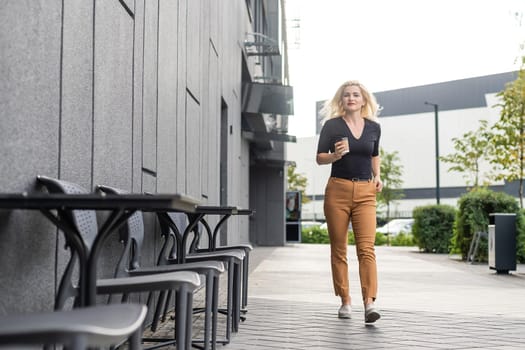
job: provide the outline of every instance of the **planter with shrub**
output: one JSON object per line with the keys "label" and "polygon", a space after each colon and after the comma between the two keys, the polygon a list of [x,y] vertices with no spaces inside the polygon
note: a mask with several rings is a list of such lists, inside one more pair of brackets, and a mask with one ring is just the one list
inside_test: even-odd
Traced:
{"label": "planter with shrub", "polygon": [[418,247],[425,252],[438,253],[448,253],[450,249],[450,240],[453,234],[453,230],[456,212],[455,208],[449,205],[432,205],[416,207],[413,211],[414,223],[412,229],[415,241]]}
{"label": "planter with shrub", "polygon": [[[474,232],[488,232],[489,213],[516,213],[517,239],[517,251],[516,253],[518,262],[525,262],[525,242],[524,211],[520,210],[517,200],[511,195],[501,192],[496,192],[486,188],[476,188],[461,197],[458,203],[459,209],[457,215],[455,229],[452,243],[455,251],[461,254],[463,260],[466,260]],[[488,261],[488,256],[487,238],[481,240],[474,260],[485,262]]]}

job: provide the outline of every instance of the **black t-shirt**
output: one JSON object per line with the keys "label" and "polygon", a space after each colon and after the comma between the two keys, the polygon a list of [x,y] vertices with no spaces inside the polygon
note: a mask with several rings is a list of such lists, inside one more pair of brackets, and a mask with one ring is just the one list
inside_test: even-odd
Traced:
{"label": "black t-shirt", "polygon": [[318,146],[317,153],[333,153],[335,150],[335,143],[342,137],[348,137],[350,152],[345,155],[338,161],[332,163],[331,176],[341,178],[350,179],[355,178],[366,179],[373,178],[371,158],[379,155],[379,142],[381,134],[381,129],[379,124],[368,119],[364,119],[365,123],[361,137],[357,140],[353,135],[342,117],[337,117],[326,121],[321,131]]}

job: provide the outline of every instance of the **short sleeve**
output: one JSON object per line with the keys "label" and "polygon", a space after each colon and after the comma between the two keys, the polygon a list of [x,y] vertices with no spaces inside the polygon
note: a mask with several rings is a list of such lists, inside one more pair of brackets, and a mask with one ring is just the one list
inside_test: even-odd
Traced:
{"label": "short sleeve", "polygon": [[331,149],[329,148],[331,147],[330,140],[330,124],[328,120],[323,126],[320,133],[317,151],[317,154],[322,153],[329,153]]}
{"label": "short sleeve", "polygon": [[374,142],[373,153],[372,151],[372,156],[375,157],[379,155],[379,148],[381,133],[381,129],[380,124],[376,123],[377,127],[377,136]]}

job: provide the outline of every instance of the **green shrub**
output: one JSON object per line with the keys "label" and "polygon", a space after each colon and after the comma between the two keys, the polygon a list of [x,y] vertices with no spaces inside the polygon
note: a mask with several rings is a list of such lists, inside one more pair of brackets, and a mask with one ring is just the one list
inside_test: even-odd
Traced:
{"label": "green shrub", "polygon": [[385,235],[379,232],[376,232],[375,243],[376,246],[386,245],[388,241],[388,237]]}
{"label": "green shrub", "polygon": [[[463,260],[466,260],[474,232],[488,232],[489,213],[519,213],[519,208],[517,200],[511,195],[501,192],[496,192],[486,188],[476,188],[459,198],[458,204],[459,208],[457,215],[454,235],[451,241],[456,252],[460,253]],[[525,238],[524,233],[523,213],[517,216],[517,222],[518,234],[517,251],[518,261],[523,261],[525,253],[523,250]],[[486,238],[480,242],[475,259],[482,261],[487,261],[488,248]]]}
{"label": "green shrub", "polygon": [[302,229],[301,236],[301,242],[304,243],[314,243],[325,244],[330,242],[327,230],[326,229],[322,229],[319,227],[317,227],[313,226],[315,227],[306,228]]}
{"label": "green shrub", "polygon": [[525,209],[520,209],[516,216],[517,232],[517,249],[516,253],[517,257],[517,263],[525,263]]}
{"label": "green shrub", "polygon": [[[319,227],[311,227],[302,229],[301,236],[301,242],[306,243],[329,244],[330,242],[328,232],[326,229],[322,229]],[[401,234],[391,239],[391,245],[396,246],[413,246],[414,244],[413,236],[409,234]],[[387,244],[387,236],[381,233],[376,233],[375,244],[378,246]],[[348,245],[355,245],[355,237],[353,231],[348,231]]]}
{"label": "green shrub", "polygon": [[355,245],[355,239],[354,232],[350,230],[349,232],[348,230],[348,244],[351,245]]}
{"label": "green shrub", "polygon": [[[319,227],[311,227],[302,229],[301,236],[301,242],[304,243],[327,244],[331,243],[330,242],[328,231]],[[349,231],[348,238],[348,244],[355,244],[353,232]]]}
{"label": "green shrub", "polygon": [[390,245],[393,246],[414,246],[416,245],[413,234],[407,233],[399,233],[399,234],[395,236],[390,238]]}
{"label": "green shrub", "polygon": [[456,213],[456,209],[449,205],[429,205],[425,206],[417,207],[413,210],[414,224],[412,228],[412,232],[416,243],[418,247],[426,252],[439,253],[449,253],[450,240],[453,234],[454,221]]}

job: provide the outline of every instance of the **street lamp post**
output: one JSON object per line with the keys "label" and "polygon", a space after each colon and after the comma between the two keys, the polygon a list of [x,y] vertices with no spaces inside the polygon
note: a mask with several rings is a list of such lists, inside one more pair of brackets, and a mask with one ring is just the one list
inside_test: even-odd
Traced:
{"label": "street lamp post", "polygon": [[437,204],[440,204],[440,187],[439,164],[439,139],[438,116],[438,108],[439,108],[438,104],[432,103],[426,101],[424,102],[426,105],[430,105],[434,107],[434,113],[435,135],[435,152],[436,174],[436,198]]}

